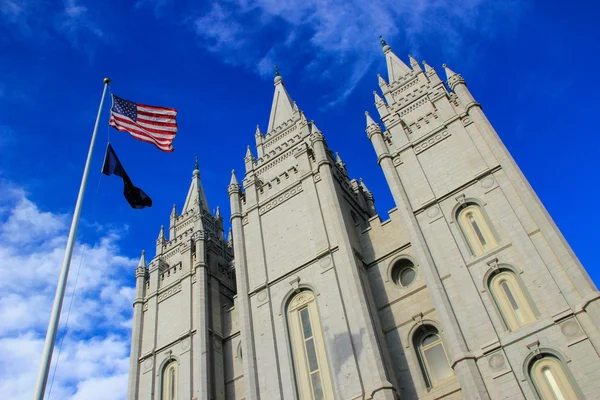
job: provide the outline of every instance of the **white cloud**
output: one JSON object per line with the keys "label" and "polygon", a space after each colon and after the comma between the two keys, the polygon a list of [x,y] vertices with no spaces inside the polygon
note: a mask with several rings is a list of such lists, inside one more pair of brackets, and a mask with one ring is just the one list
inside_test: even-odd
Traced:
{"label": "white cloud", "polygon": [[[132,302],[134,296],[133,273],[137,261],[121,255],[118,246],[119,234],[111,231],[90,242],[81,241],[75,248],[58,337],[65,337],[52,390],[52,399],[124,399],[126,394]],[[66,216],[44,211],[29,199],[22,189],[0,181],[0,274],[11,279],[0,280],[0,350],[3,355],[0,359],[0,391],[3,397],[14,399],[30,399],[37,375],[44,338],[63,255],[69,220]],[[80,259],[81,263],[73,305],[69,317],[67,335],[63,336],[65,324]],[[55,350],[51,377],[58,353],[58,345]]]}
{"label": "white cloud", "polygon": [[382,57],[377,43],[379,35],[383,35],[401,56],[410,52],[419,57],[421,43],[435,41],[442,47],[441,52],[451,61],[462,50],[464,35],[474,33],[480,38],[488,38],[500,32],[506,33],[518,18],[519,12],[527,2],[512,0],[501,2],[490,0],[465,0],[458,3],[441,0],[313,0],[293,1],[267,0],[228,0],[213,3],[210,9],[195,13],[196,18],[185,17],[191,22],[194,32],[202,39],[204,47],[220,56],[225,62],[246,67],[262,75],[272,75],[274,63],[285,65],[287,70],[298,68],[310,68],[311,77],[320,76],[325,82],[335,79],[347,85],[331,96],[330,102],[342,101],[366,74],[377,57]]}

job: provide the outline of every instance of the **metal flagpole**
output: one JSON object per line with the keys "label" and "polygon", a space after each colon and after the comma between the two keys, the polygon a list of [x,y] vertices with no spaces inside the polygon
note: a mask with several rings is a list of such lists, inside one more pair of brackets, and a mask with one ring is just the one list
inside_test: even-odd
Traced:
{"label": "metal flagpole", "polygon": [[72,220],[64,257],[62,268],[59,279],[49,323],[43,351],[41,363],[33,399],[36,400],[43,400],[48,377],[59,321],[67,280],[74,245],[85,191],[87,183],[95,141],[105,96],[110,80],[109,78],[105,78],[103,91],[93,132],[81,183],[77,200]]}

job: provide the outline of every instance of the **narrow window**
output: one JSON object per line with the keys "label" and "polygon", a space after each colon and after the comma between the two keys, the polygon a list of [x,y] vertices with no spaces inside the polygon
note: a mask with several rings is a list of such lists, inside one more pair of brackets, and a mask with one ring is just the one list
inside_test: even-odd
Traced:
{"label": "narrow window", "polygon": [[497,246],[497,242],[495,237],[487,222],[487,221],[480,207],[474,204],[470,204],[459,211],[457,217],[458,224],[471,251],[475,255],[482,254]]}
{"label": "narrow window", "polygon": [[536,317],[519,282],[513,272],[504,270],[492,277],[490,281],[490,291],[494,301],[503,319],[510,330],[514,331],[535,321]]}
{"label": "narrow window", "polygon": [[453,376],[453,372],[449,365],[445,350],[437,329],[431,326],[423,326],[415,333],[414,340],[418,358],[427,387],[432,387],[441,382],[445,381]]}
{"label": "narrow window", "polygon": [[292,345],[297,384],[300,398],[314,400],[324,400],[333,399],[333,388],[331,382],[326,358],[325,349],[315,298],[311,291],[302,291],[291,300],[288,309],[288,321]]}
{"label": "narrow window", "polygon": [[165,368],[163,374],[163,379],[162,383],[163,387],[162,394],[162,400],[177,400],[177,361],[171,361]]}
{"label": "narrow window", "polygon": [[534,361],[530,370],[530,377],[539,396],[543,400],[577,400],[578,397],[570,380],[566,374],[561,361],[553,356],[547,355],[535,361]]}

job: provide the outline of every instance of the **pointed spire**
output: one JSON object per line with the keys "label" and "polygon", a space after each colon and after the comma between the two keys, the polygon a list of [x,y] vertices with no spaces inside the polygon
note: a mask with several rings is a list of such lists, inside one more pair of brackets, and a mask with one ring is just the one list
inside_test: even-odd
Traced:
{"label": "pointed spire", "polygon": [[363,190],[363,191],[368,192],[370,193],[369,189],[367,187],[362,178],[359,178],[360,185],[362,186]]}
{"label": "pointed spire", "polygon": [[215,218],[220,219],[218,218],[222,218],[221,216],[220,207],[218,206],[216,207]]}
{"label": "pointed spire", "polygon": [[228,232],[227,241],[227,245],[230,247],[232,247],[233,243],[233,237],[232,228],[230,227]]}
{"label": "pointed spire", "polygon": [[423,63],[425,70],[425,71],[428,75],[436,72],[434,68],[433,68],[424,60],[423,60],[422,64]]}
{"label": "pointed spire", "polygon": [[346,165],[341,158],[338,152],[335,153],[336,158],[336,162],[340,167],[343,171],[346,171]]}
{"label": "pointed spire", "polygon": [[144,270],[147,266],[146,260],[145,257],[145,250],[142,250],[140,259],[138,264],[138,268],[144,268]]}
{"label": "pointed spire", "polygon": [[247,146],[246,156],[245,154],[245,159],[252,159],[254,158],[251,151],[250,145]]}
{"label": "pointed spire", "polygon": [[166,241],[164,226],[162,224],[159,233],[159,235],[157,239],[159,241]]}
{"label": "pointed spire", "polygon": [[366,120],[366,124],[367,128],[372,125],[377,125],[370,115],[368,111],[365,111]]}
{"label": "pointed spire", "polygon": [[230,186],[233,185],[239,185],[238,181],[235,174],[235,170],[232,170],[232,176],[230,182]]}
{"label": "pointed spire", "polygon": [[178,216],[176,206],[176,204],[173,204],[172,212],[171,213],[171,217],[176,217]]}
{"label": "pointed spire", "polygon": [[189,189],[182,211],[182,215],[189,211],[193,208],[198,204],[205,212],[209,212],[209,208],[206,196],[201,183],[199,167],[198,163],[198,159],[196,156],[195,164],[195,168],[193,172],[192,182]]}
{"label": "pointed spire", "polygon": [[413,71],[420,71],[422,70],[421,67],[416,59],[410,54],[408,56],[410,61],[411,67]]}
{"label": "pointed spire", "polygon": [[446,74],[447,80],[449,80],[452,76],[457,75],[457,74],[448,67],[447,64],[444,64],[442,65],[444,69]]}
{"label": "pointed spire", "polygon": [[275,89],[269,121],[267,133],[272,131],[275,128],[279,126],[284,122],[292,118],[294,113],[294,105],[286,89],[281,76],[276,65],[275,67],[275,77],[274,81]]}
{"label": "pointed spire", "polygon": [[385,104],[383,100],[376,91],[373,91],[375,101],[375,105],[379,106],[380,105],[385,105]]}
{"label": "pointed spire", "polygon": [[385,53],[386,58],[388,73],[388,80],[390,84],[398,80],[411,72],[411,69],[401,60],[394,54],[390,46],[386,44],[384,40],[381,39],[384,55]]}
{"label": "pointed spire", "polygon": [[255,137],[262,137],[262,133],[258,124],[256,127]]}
{"label": "pointed spire", "polygon": [[387,85],[387,84],[383,77],[379,74],[377,74],[378,78],[378,83],[380,87],[383,87]]}

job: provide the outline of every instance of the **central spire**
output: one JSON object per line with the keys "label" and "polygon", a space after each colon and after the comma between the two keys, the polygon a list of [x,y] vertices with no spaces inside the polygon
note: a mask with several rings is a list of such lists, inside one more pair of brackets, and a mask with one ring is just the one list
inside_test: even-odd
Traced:
{"label": "central spire", "polygon": [[203,210],[208,213],[210,213],[208,204],[207,199],[202,186],[200,178],[200,174],[198,162],[198,158],[196,156],[192,180],[185,203],[183,209],[182,214],[183,214],[195,207],[198,203],[199,208]]}
{"label": "central spire", "polygon": [[287,92],[280,74],[276,65],[275,66],[275,76],[274,81],[275,89],[269,121],[267,133],[271,132],[272,130],[293,117],[294,109],[294,104]]}

